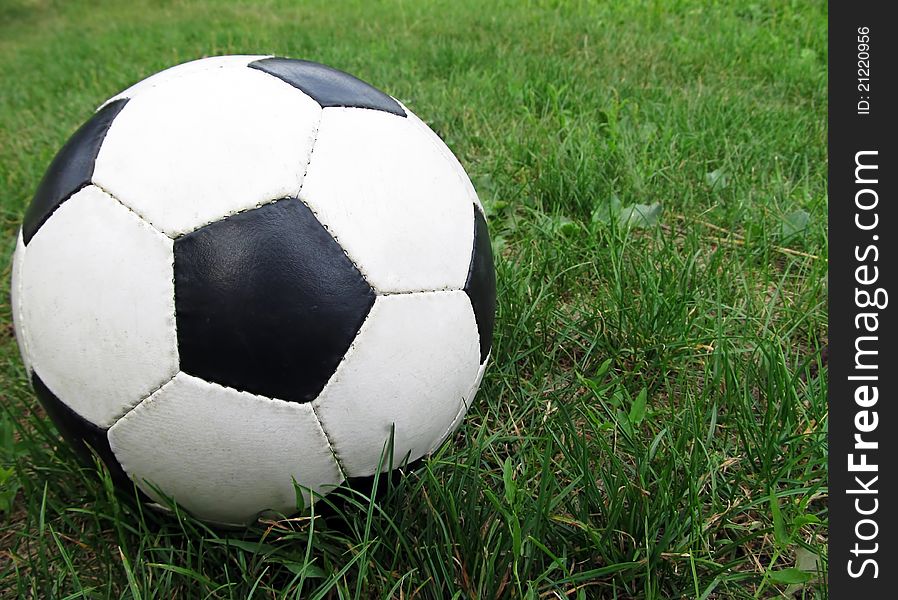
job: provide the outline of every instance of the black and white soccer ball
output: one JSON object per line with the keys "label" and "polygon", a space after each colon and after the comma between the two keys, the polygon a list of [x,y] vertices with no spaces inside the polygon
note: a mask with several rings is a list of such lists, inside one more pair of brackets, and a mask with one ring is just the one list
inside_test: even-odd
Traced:
{"label": "black and white soccer ball", "polygon": [[15,250],[12,279],[13,313],[19,347],[37,395],[60,430],[76,448],[92,447],[119,481],[133,480],[150,498],[170,497],[201,520],[243,524],[264,511],[294,512],[296,501],[294,482],[323,495],[347,478],[375,474],[392,431],[392,465],[424,456],[436,449],[460,423],[480,384],[490,352],[495,306],[495,274],[485,218],[472,184],[458,161],[439,137],[397,100],[352,76],[316,63],[263,56],[223,56],[190,62],[149,77],[106,102],[68,141],[52,162],[27,211]]}

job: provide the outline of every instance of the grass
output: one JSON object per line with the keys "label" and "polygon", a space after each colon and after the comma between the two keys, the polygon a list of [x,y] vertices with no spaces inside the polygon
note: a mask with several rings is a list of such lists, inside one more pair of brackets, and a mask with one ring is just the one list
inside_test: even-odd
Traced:
{"label": "grass", "polygon": [[[0,342],[0,598],[692,598],[825,597],[827,519],[826,502],[826,5],[822,2],[619,2],[391,3],[194,2],[127,3],[2,0],[0,6],[0,226],[3,264]],[[499,304],[493,359],[475,406],[453,440],[422,466],[396,481],[380,480],[382,495],[374,503],[351,493],[324,518],[318,505],[297,519],[261,523],[245,531],[212,530],[187,516],[169,517],[147,511],[76,462],[36,405],[15,347],[6,292],[15,233],[40,175],[61,143],[106,97],[165,66],[201,56],[226,53],[270,53],[318,60],[352,72],[399,97],[440,133],[466,165],[487,209],[497,257]]]}

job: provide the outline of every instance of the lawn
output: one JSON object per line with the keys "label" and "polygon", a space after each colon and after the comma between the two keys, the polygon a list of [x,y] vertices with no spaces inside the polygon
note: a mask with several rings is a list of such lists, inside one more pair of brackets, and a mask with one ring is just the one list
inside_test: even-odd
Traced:
{"label": "lawn", "polygon": [[[827,482],[826,459],[827,228],[826,213],[827,8],[825,2],[443,2],[120,2],[0,0],[0,321],[0,598],[673,598],[826,597]],[[167,517],[148,510],[75,461],[37,405],[16,349],[8,304],[9,262],[24,209],[53,153],[102,100],[161,68],[198,57],[234,53],[267,53],[318,60],[350,72],[397,96],[446,140],[470,173],[488,214],[497,262],[499,308],[492,362],[474,406],[455,437],[424,464],[392,482],[382,478],[374,503],[348,490],[330,507],[320,505],[291,520],[261,522],[244,531],[213,530],[185,515]]]}

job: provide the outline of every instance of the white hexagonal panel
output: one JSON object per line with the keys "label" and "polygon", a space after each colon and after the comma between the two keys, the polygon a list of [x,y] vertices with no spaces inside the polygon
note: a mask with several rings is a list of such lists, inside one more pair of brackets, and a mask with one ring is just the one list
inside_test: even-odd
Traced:
{"label": "white hexagonal panel", "polygon": [[330,107],[324,109],[314,151],[300,196],[342,246],[378,292],[407,292],[463,288],[467,276],[473,244],[474,208],[467,185],[441,150],[414,120],[375,110]]}
{"label": "white hexagonal panel", "polygon": [[243,68],[251,62],[265,58],[270,55],[230,55],[210,57],[194,60],[176,65],[147,77],[106,101],[104,105],[122,98],[132,98],[142,92],[156,87],[173,79],[191,75],[197,72],[228,68]]}
{"label": "white hexagonal panel", "polygon": [[18,234],[16,248],[13,256],[10,288],[12,315],[16,338],[24,366],[28,375],[32,372],[30,354],[26,345],[23,331],[25,324],[22,314],[23,296],[22,285],[23,281],[22,274],[26,250],[21,229]]}
{"label": "white hexagonal panel", "polygon": [[411,462],[427,453],[446,431],[458,413],[459,407],[477,377],[479,366],[479,346],[477,328],[469,299],[462,290],[379,296],[343,361],[318,398],[312,403],[347,477],[366,476],[375,473],[383,449],[395,424],[393,465],[398,466],[407,454]]}
{"label": "white hexagonal panel", "polygon": [[343,481],[323,431],[310,405],[269,399],[217,385],[180,372],[176,377],[116,423],[108,432],[111,448],[125,470],[150,497],[160,500],[154,486],[199,518],[220,523],[242,524],[252,520],[262,511],[271,510],[288,514],[295,512],[296,501],[293,479],[316,492],[328,492]]}
{"label": "white hexagonal panel", "polygon": [[195,71],[143,90],[128,102],[114,120],[98,153],[92,180],[170,237],[180,235],[239,211],[298,193],[311,154],[322,109],[314,100],[288,84],[259,70],[248,68],[227,68]]}
{"label": "white hexagonal panel", "polygon": [[87,186],[60,206],[27,245],[21,274],[22,302],[19,324],[34,370],[57,397],[86,419],[99,426],[107,426],[178,372],[178,361],[173,282],[173,242],[96,186]]}

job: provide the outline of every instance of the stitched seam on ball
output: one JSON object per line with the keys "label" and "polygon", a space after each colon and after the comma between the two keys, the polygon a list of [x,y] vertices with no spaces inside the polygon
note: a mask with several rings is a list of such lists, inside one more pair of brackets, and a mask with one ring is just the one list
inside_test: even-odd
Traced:
{"label": "stitched seam on ball", "polygon": [[385,297],[390,296],[415,295],[416,294],[435,294],[457,292],[464,292],[464,288],[441,288],[437,289],[414,290],[408,291],[400,291],[376,292],[377,295]]}
{"label": "stitched seam on ball", "polygon": [[[272,403],[297,404],[289,401],[255,394],[241,390],[215,382],[207,381],[179,370],[174,376],[135,405],[121,416],[114,420],[113,424],[106,429],[106,436],[113,454],[120,465],[130,479],[135,480],[134,476],[117,452],[117,447],[110,434],[112,429],[138,407],[150,401],[156,393],[171,383],[177,376],[181,374],[194,379],[198,379],[207,385],[232,391],[242,395],[249,395]],[[327,443],[341,477],[345,480],[347,476],[342,464],[320,419],[313,405],[309,403],[313,415]]]}
{"label": "stitched seam on ball", "polygon": [[136,481],[134,476],[116,450],[118,449],[111,435],[112,428],[135,409],[147,401],[162,389],[174,381],[180,371],[178,371],[168,380],[147,395],[132,407],[113,420],[111,425],[106,428],[106,437],[113,455],[129,479],[133,481],[142,489],[140,482]]}
{"label": "stitched seam on ball", "polygon": [[329,434],[328,434],[320,417],[314,405],[315,404],[310,404],[313,416],[314,416],[325,438],[328,448],[332,455],[341,477],[345,480],[348,478],[346,469],[337,453]]}
{"label": "stitched seam on ball", "polygon": [[171,282],[172,284],[170,298],[171,300],[170,327],[173,333],[173,338],[172,353],[177,369],[176,367],[175,377],[180,370],[180,358],[179,341],[177,321],[177,305],[176,298],[177,288],[175,272],[175,265],[176,261],[174,243],[172,240],[171,255]]}
{"label": "stitched seam on ball", "polygon": [[[309,158],[305,168],[299,190],[296,195],[296,200],[302,203],[310,212],[321,226],[336,243],[346,257],[357,271],[376,301],[377,294],[360,265],[356,263],[339,240],[323,221],[312,207],[302,199],[301,195],[312,160],[323,120],[324,109],[322,109],[315,132],[313,142],[309,154]],[[373,300],[364,318],[358,327],[353,337],[353,341],[335,368],[335,372],[345,360],[347,355],[352,349],[362,329],[368,321],[374,305]],[[344,472],[335,451],[334,456],[342,473]],[[329,382],[328,381],[318,394],[319,398]]]}
{"label": "stitched seam on ball", "polygon": [[[174,359],[176,365],[175,374],[153,391],[155,392],[175,377],[180,369],[180,359],[178,347],[177,326],[177,319],[175,297],[175,290],[176,286],[174,270],[175,266],[174,246],[170,247],[171,262],[172,284],[170,297],[172,305],[172,310],[170,316],[170,325],[174,335],[172,349],[170,354]],[[172,243],[171,238],[157,228],[145,218],[136,211],[125,204],[113,194],[99,185],[92,182],[91,184],[127,210],[140,221],[141,225],[146,227],[164,238],[166,243]],[[117,420],[132,410],[133,407],[115,419]]]}
{"label": "stitched seam on ball", "polygon": [[[281,196],[261,201],[251,206],[245,207],[239,209],[214,218],[214,219],[196,226],[189,230],[170,233],[166,233],[157,227],[146,218],[117,199],[116,200],[132,212],[139,217],[153,229],[170,240],[176,240],[204,227],[253,210],[281,201],[294,199],[292,196]],[[111,194],[100,186],[94,183],[92,184],[111,196]]]}
{"label": "stitched seam on ball", "polygon": [[199,380],[206,384],[235,392],[242,395],[249,395],[267,401],[277,403],[283,403],[289,405],[297,405],[302,406],[311,402],[298,402],[261,394],[250,391],[237,388],[215,381],[207,380],[200,376],[181,369],[178,373],[190,378]]}
{"label": "stitched seam on ball", "polygon": [[[375,290],[361,266],[351,257],[344,246],[340,242],[340,240],[321,218],[315,210],[306,201],[302,199],[302,190],[306,183],[306,177],[309,173],[309,167],[312,163],[312,157],[315,153],[315,147],[318,141],[318,134],[321,130],[321,123],[324,119],[324,109],[322,109],[320,118],[318,116],[318,127],[315,128],[315,138],[312,142],[312,148],[309,152],[309,162],[306,163],[306,169],[302,175],[302,181],[299,185],[299,189],[296,193],[296,199],[303,203],[315,219],[334,240],[343,252],[343,254],[359,274],[372,293],[377,295],[377,290]],[[363,326],[366,321],[362,321]],[[369,319],[366,315],[365,320]],[[358,329],[361,330],[361,324]]]}
{"label": "stitched seam on ball", "polygon": [[[285,200],[299,199],[299,191],[294,195],[289,195],[285,196],[281,195],[271,199],[261,201],[251,206],[241,208],[216,217],[213,219],[197,225],[185,231],[180,231],[170,234],[162,233],[173,240],[180,238],[211,224],[216,223],[241,214],[250,211]],[[319,117],[318,123],[314,131],[312,142],[309,153],[309,160],[307,163],[300,182],[300,191],[305,181],[305,177],[309,166],[320,126],[321,118]]]}
{"label": "stitched seam on ball", "polygon": [[349,254],[345,247],[340,242],[339,238],[320,217],[316,211],[298,195],[297,199],[307,207],[319,223],[337,244],[341,249],[346,257],[358,272],[373,294],[378,295],[377,291],[371,284],[366,273],[356,261]]}
{"label": "stitched seam on ball", "polygon": [[126,209],[141,221],[143,225],[145,225],[156,233],[170,240],[170,237],[166,233],[158,228],[143,215],[131,207],[126,204],[113,193],[94,181],[92,181],[81,190],[92,185],[111,198],[117,203]]}
{"label": "stitched seam on ball", "polygon": [[317,211],[301,197],[315,149],[323,118],[325,109],[322,109],[309,157],[296,198],[306,206],[319,223],[336,242],[352,265],[354,266],[370,289],[376,296],[377,292],[371,285],[366,273],[347,251],[345,247],[341,244],[338,237],[321,218]]}
{"label": "stitched seam on ball", "polygon": [[304,186],[309,169],[315,149],[320,131],[321,126],[323,119],[324,109],[321,109],[318,118],[313,135],[311,145],[309,151],[308,159],[303,171],[299,187],[295,195],[298,199]]}
{"label": "stitched seam on ball", "polygon": [[320,418],[315,403],[325,396],[328,391],[340,372],[342,366],[357,350],[359,338],[364,334],[366,328],[370,326],[371,316],[377,308],[377,300],[376,298],[364,319],[348,349],[344,353],[340,361],[335,368],[333,374],[319,393],[317,398],[310,405],[316,418],[319,423],[340,471],[346,479],[347,473],[332,441],[324,426],[323,422]]}
{"label": "stitched seam on ball", "polygon": [[294,199],[290,196],[281,196],[261,201],[251,206],[245,207],[239,209],[214,218],[214,219],[200,224],[188,230],[175,232],[165,235],[171,239],[176,240],[207,226],[256,209],[282,201]]}
{"label": "stitched seam on ball", "polygon": [[[301,197],[302,190],[306,182],[306,178],[314,151],[323,118],[324,110],[331,108],[373,110],[380,113],[391,114],[381,110],[358,107],[325,107],[322,111],[312,148],[297,198],[305,204],[322,226],[338,244],[348,259],[358,271],[368,284],[374,294],[378,296],[409,294],[423,292],[462,291],[467,282],[467,275],[462,287],[443,288],[423,290],[382,292],[372,285],[366,272],[349,253],[344,245],[340,243],[340,237],[336,235],[313,207]],[[413,126],[417,126],[442,157],[451,163],[442,148],[428,135],[428,131],[422,127],[423,121]],[[412,113],[399,101],[393,98],[406,113],[406,120],[412,120],[408,115]],[[455,168],[452,172],[464,187],[464,182]],[[401,119],[398,115],[393,115]]]}
{"label": "stitched seam on ball", "polygon": [[173,381],[181,371],[178,369],[175,373],[147,394],[138,402],[132,406],[126,409],[120,414],[111,420],[108,426],[110,428],[127,415]]}

